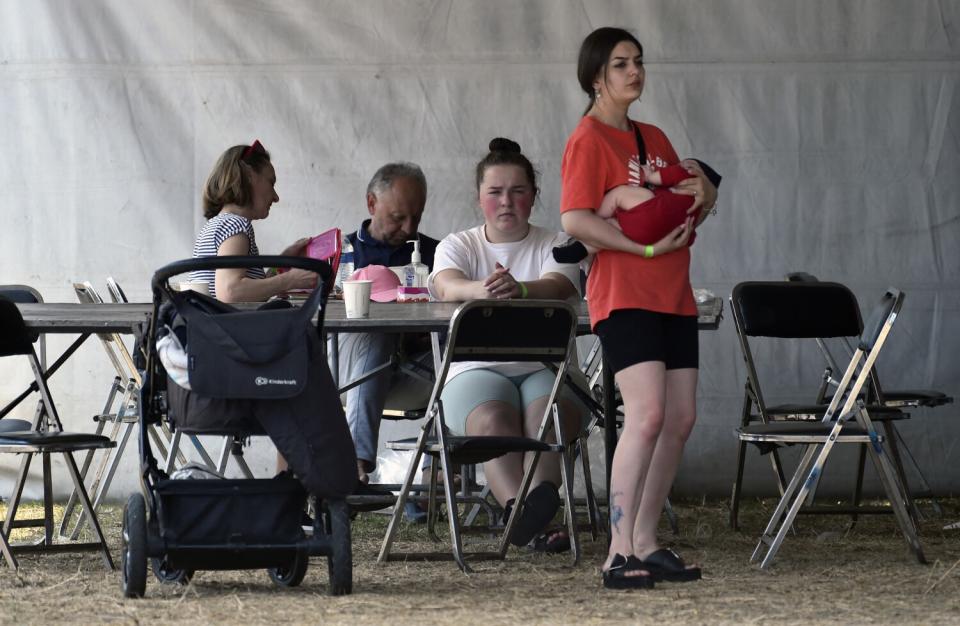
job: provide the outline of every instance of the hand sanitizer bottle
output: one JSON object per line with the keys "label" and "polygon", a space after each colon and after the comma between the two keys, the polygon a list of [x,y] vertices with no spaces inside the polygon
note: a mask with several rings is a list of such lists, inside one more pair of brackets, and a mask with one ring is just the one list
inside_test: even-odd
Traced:
{"label": "hand sanitizer bottle", "polygon": [[413,243],[414,247],[411,257],[411,262],[404,267],[404,286],[409,287],[422,288],[426,288],[429,274],[429,269],[421,260],[421,255],[419,247],[420,243],[419,240],[411,240],[407,243]]}

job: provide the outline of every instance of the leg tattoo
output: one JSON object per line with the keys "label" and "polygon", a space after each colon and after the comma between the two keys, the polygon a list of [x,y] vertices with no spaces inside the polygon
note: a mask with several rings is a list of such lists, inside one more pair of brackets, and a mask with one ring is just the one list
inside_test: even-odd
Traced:
{"label": "leg tattoo", "polygon": [[617,496],[623,496],[623,492],[618,491],[611,494],[610,501],[610,522],[617,534],[620,534],[619,523],[623,516],[623,512],[622,507],[615,503]]}

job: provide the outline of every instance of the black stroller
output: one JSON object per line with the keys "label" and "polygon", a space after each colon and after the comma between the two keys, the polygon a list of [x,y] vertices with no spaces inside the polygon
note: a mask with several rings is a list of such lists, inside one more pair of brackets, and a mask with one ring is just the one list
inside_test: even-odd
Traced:
{"label": "black stroller", "polygon": [[[145,592],[148,559],[160,581],[186,583],[197,569],[266,569],[276,585],[298,586],[306,574],[309,556],[327,555],[331,594],[349,594],[353,588],[349,508],[343,498],[356,487],[356,456],[347,424],[323,351],[322,326],[332,269],[325,263],[307,258],[226,256],[178,261],[159,269],[152,279],[153,317],[141,340],[146,363],[141,400],[140,456],[143,493],[131,494],[123,513],[122,588],[126,597],[142,597]],[[174,433],[232,436],[237,443],[251,435],[269,435],[291,469],[271,479],[173,479],[158,464],[150,445],[146,425],[158,423],[165,418]],[[237,308],[195,291],[174,291],[168,279],[194,270],[261,267],[296,267],[318,273],[318,286],[299,309],[284,301],[270,302],[257,308]],[[308,495],[315,511],[311,537],[302,526]],[[166,350],[180,350],[176,366]]]}

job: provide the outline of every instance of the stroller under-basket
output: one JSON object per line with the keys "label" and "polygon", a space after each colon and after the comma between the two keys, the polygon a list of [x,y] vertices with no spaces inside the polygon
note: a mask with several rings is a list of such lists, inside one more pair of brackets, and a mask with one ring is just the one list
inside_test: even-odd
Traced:
{"label": "stroller under-basket", "polygon": [[[332,269],[326,263],[300,257],[227,257],[181,260],[159,269],[152,279],[153,311],[149,329],[141,340],[147,361],[141,401],[140,466],[143,491],[130,496],[123,513],[122,586],[126,597],[141,597],[145,592],[148,561],[160,581],[186,583],[199,569],[267,569],[272,581],[282,586],[297,586],[306,574],[309,556],[327,555],[331,594],[339,595],[352,592],[352,563],[349,510],[344,499],[356,485],[356,457],[345,417],[323,353],[321,331]],[[171,479],[152,452],[146,426],[166,419],[174,433],[231,436],[238,442],[251,435],[269,435],[291,469],[272,479]],[[190,271],[264,266],[300,268],[318,273],[318,286],[300,308],[280,300],[255,308],[237,308],[195,291],[175,291],[169,279]],[[308,497],[313,498],[315,516],[310,537],[302,525]]]}

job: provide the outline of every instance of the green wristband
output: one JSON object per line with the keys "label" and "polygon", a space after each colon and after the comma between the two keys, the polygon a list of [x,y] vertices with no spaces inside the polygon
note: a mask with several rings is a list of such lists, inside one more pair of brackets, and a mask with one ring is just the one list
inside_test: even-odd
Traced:
{"label": "green wristband", "polygon": [[644,251],[644,257],[647,258],[653,258],[654,256],[654,246],[652,245],[646,245]]}
{"label": "green wristband", "polygon": [[524,299],[528,298],[528,289],[524,282],[519,282],[517,283],[519,287],[521,292],[520,296],[523,300]]}

